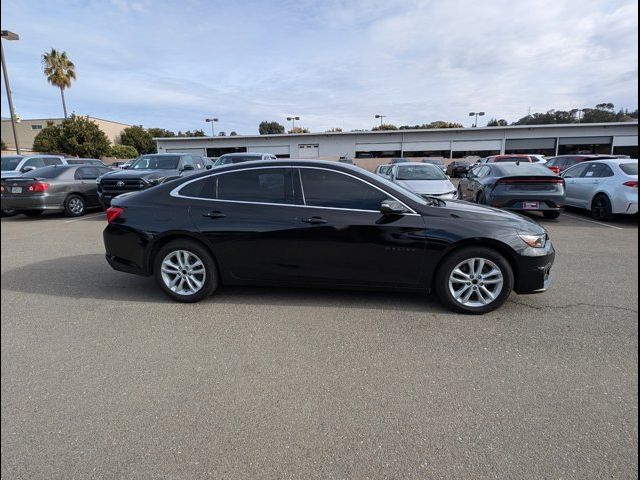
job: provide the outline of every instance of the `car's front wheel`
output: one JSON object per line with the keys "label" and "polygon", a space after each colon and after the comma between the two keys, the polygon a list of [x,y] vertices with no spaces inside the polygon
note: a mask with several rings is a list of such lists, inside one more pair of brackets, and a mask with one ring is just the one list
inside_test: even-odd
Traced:
{"label": "car's front wheel", "polygon": [[514,276],[512,268],[508,261],[498,252],[489,248],[481,247],[469,247],[454,252],[446,258],[438,270],[435,280],[435,289],[438,296],[444,305],[455,311],[468,314],[483,314],[494,310],[502,306],[512,292],[514,284]]}
{"label": "car's front wheel", "polygon": [[159,250],[154,259],[154,275],[161,288],[168,296],[177,301],[190,303],[199,301],[209,296],[217,289],[219,282],[215,261],[210,253],[200,244],[194,241],[186,239],[173,241],[164,246]]}

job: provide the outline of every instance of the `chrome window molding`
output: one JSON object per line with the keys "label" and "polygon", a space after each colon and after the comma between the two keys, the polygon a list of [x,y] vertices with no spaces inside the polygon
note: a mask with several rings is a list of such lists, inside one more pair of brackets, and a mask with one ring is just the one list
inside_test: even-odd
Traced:
{"label": "chrome window molding", "polygon": [[334,207],[306,205],[302,183],[301,175],[299,175],[300,183],[304,204],[300,205],[296,204],[260,202],[235,200],[228,200],[213,198],[186,196],[179,193],[181,189],[192,183],[212,177],[226,174],[252,170],[281,169],[312,169],[338,173],[353,178],[358,181],[362,182],[380,191],[394,200],[402,204],[409,212],[401,214],[406,215],[420,216],[415,211],[404,202],[383,189],[369,182],[351,174],[327,168],[310,166],[294,166],[285,165],[281,166],[263,166],[213,173],[209,175],[188,181],[171,190],[170,196],[177,198],[189,199],[205,201],[248,204],[291,207],[320,209],[374,213],[380,214],[380,210],[368,210]]}

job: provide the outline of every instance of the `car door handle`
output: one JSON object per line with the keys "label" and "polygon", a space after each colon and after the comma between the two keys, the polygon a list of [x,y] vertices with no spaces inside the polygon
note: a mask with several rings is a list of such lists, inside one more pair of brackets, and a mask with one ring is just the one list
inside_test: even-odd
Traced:
{"label": "car door handle", "polygon": [[210,211],[212,212],[204,213],[203,216],[205,217],[209,217],[207,218],[214,219],[225,218],[226,216],[227,215],[219,211]]}
{"label": "car door handle", "polygon": [[300,220],[305,223],[309,223],[313,225],[318,224],[324,224],[328,223],[328,221],[320,217],[315,216],[317,217],[305,218],[304,218]]}

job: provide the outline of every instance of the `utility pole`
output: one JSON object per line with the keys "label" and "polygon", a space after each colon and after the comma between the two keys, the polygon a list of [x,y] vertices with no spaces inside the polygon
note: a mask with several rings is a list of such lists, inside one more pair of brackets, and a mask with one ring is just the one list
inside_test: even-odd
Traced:
{"label": "utility pole", "polygon": [[19,146],[16,125],[16,117],[12,99],[11,91],[4,54],[3,45],[1,40],[9,40],[10,41],[19,40],[19,36],[12,32],[5,30],[1,30],[0,33],[1,41],[0,39],[0,50],[2,70],[4,77],[7,96],[10,112],[11,122],[15,145],[16,150],[16,154],[20,155],[21,153]]}

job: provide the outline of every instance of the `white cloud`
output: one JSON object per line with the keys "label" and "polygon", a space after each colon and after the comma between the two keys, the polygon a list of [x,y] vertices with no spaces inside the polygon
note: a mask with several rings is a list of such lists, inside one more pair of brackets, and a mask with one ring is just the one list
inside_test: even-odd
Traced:
{"label": "white cloud", "polygon": [[52,115],[59,110],[57,94],[44,80],[39,69],[39,54],[53,46],[66,50],[78,66],[78,80],[67,96],[74,110],[134,123],[185,130],[205,127],[202,120],[213,114],[221,118],[222,129],[253,133],[263,119],[281,120],[293,112],[303,117],[302,124],[317,131],[333,127],[368,128],[374,124],[373,113],[385,113],[394,124],[413,124],[442,119],[466,122],[468,110],[485,110],[489,115],[515,120],[532,107],[535,111],[593,105],[606,100],[631,109],[637,107],[638,49],[637,2],[626,0],[538,0],[534,2],[450,0],[445,2],[410,0],[348,0],[259,2],[186,1],[150,3],[146,0],[112,0],[110,8],[102,2],[68,3],[23,2],[10,0],[2,1],[3,20],[23,36],[6,48],[17,107],[23,117]]}

